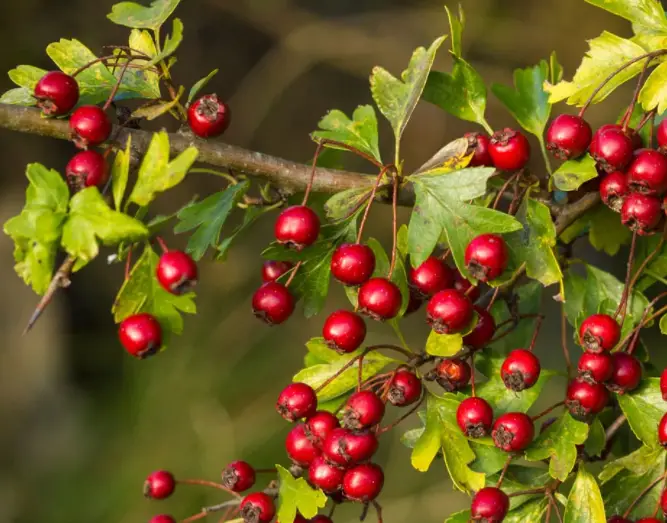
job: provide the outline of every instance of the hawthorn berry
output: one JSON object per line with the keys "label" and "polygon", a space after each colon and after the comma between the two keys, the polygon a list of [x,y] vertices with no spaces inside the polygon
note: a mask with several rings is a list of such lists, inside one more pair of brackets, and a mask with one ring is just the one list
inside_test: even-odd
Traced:
{"label": "hawthorn berry", "polygon": [[422,383],[415,373],[406,369],[400,369],[393,377],[388,391],[387,398],[392,405],[400,407],[404,407],[412,404],[420,398],[422,393]]}
{"label": "hawthorn berry", "polygon": [[480,292],[479,287],[473,284],[461,274],[458,270],[454,270],[454,281],[453,288],[462,294],[468,297],[471,302],[475,302],[480,298]]}
{"label": "hawthorn berry", "polygon": [[371,391],[365,390],[353,393],[347,400],[343,413],[343,426],[353,430],[359,430],[371,427],[378,424],[383,418],[385,411],[385,405],[378,395]]}
{"label": "hawthorn berry", "polygon": [[290,262],[282,261],[268,260],[263,263],[262,268],[262,278],[263,282],[270,282],[275,281],[292,268],[293,264]]}
{"label": "hawthorn berry", "polygon": [[33,94],[37,102],[37,106],[41,109],[43,114],[47,116],[59,116],[68,113],[76,104],[79,98],[79,87],[75,78],[60,71],[50,71],[42,76],[35,86]]}
{"label": "hawthorn berry", "polygon": [[527,139],[521,132],[510,128],[506,128],[494,133],[490,140],[489,149],[489,153],[493,161],[493,165],[499,170],[512,171],[523,168],[528,162],[530,155],[530,145]]}
{"label": "hawthorn berry", "polygon": [[435,294],[429,301],[427,305],[427,322],[436,333],[443,334],[451,334],[463,331],[469,326],[474,314],[474,309],[472,304],[468,298],[455,289],[446,289]]}
{"label": "hawthorn berry", "polygon": [[86,187],[90,187],[94,186],[100,188],[104,186],[108,180],[109,176],[108,165],[103,155],[94,150],[86,150],[75,154],[70,160],[66,166],[65,171],[68,184],[74,192]]}
{"label": "hawthorn berry", "polygon": [[293,427],[286,437],[285,444],[286,451],[290,459],[296,464],[303,467],[308,467],[316,457],[320,455],[319,449],[315,446],[313,441],[309,437],[305,426],[302,422]]}
{"label": "hawthorn berry", "polygon": [[499,523],[503,521],[509,509],[510,499],[500,488],[492,487],[486,487],[479,490],[474,496],[471,503],[471,515],[473,521],[480,521],[486,523]]}
{"label": "hawthorn berry", "polygon": [[353,312],[345,310],[338,310],[329,315],[324,324],[322,334],[323,337],[330,348],[340,353],[347,353],[352,352],[359,348],[365,339],[366,333],[366,325],[362,317]]}
{"label": "hawthorn berry", "polygon": [[166,499],[173,494],[176,486],[176,482],[174,476],[169,472],[164,470],[160,470],[152,473],[148,476],[144,483],[143,492],[145,497],[158,500]]}
{"label": "hawthorn berry", "polygon": [[625,199],[621,208],[621,221],[626,227],[640,235],[648,235],[657,227],[663,214],[660,200],[656,197],[637,193],[630,193]]}
{"label": "hawthorn berry", "polygon": [[421,296],[418,292],[411,288],[409,290],[409,298],[407,307],[404,315],[406,316],[415,312],[420,309],[425,300],[423,296]]}
{"label": "hawthorn berry", "polygon": [[540,375],[541,367],[539,359],[530,351],[523,349],[515,349],[508,354],[501,367],[501,376],[506,387],[511,390],[518,392],[522,391],[531,387],[536,383]]}
{"label": "hawthorn berry", "polygon": [[366,430],[364,431],[352,431],[342,428],[337,428],[330,433],[324,442],[322,448],[322,454],[328,462],[341,467],[346,467],[369,460],[378,449],[378,441],[374,432]]}
{"label": "hawthorn berry", "polygon": [[77,147],[85,149],[90,146],[98,145],[106,141],[111,133],[112,127],[111,122],[102,108],[92,105],[89,105],[80,107],[73,112],[69,121],[69,125],[72,135],[72,139]]}
{"label": "hawthorn berry", "polygon": [[561,114],[552,121],[546,133],[546,147],[555,157],[561,160],[567,160],[579,157],[587,151],[592,139],[592,131],[590,126],[582,117],[574,115]]}
{"label": "hawthorn berry", "polygon": [[180,295],[190,291],[197,284],[198,276],[198,271],[196,262],[185,252],[178,250],[171,250],[162,254],[159,259],[156,270],[156,276],[158,281],[163,288],[169,292],[176,295]]}
{"label": "hawthorn berry", "polygon": [[146,313],[139,313],[126,318],[119,324],[119,338],[121,343],[128,353],[139,359],[143,359],[158,352],[162,343],[162,332],[160,324],[153,315]]}
{"label": "hawthorn berry", "polygon": [[509,452],[518,452],[523,450],[532,442],[534,435],[534,427],[532,419],[526,414],[518,412],[509,412],[498,417],[493,425],[492,436],[495,445],[502,450]]}
{"label": "hawthorn berry", "polygon": [[614,392],[621,394],[634,390],[640,383],[642,376],[642,369],[641,364],[637,358],[630,354],[623,352],[616,352],[611,354],[613,369],[612,375],[608,383],[608,387]]}
{"label": "hawthorn berry", "polygon": [[632,139],[621,129],[611,127],[605,130],[598,135],[594,143],[594,147],[591,147],[591,153],[598,164],[604,171],[609,172],[624,170],[628,165],[632,159],[634,147]]}
{"label": "hawthorn berry", "polygon": [[589,146],[589,152],[591,156],[594,156],[597,150],[598,142],[601,135],[606,131],[610,129],[622,130],[622,126],[618,124],[604,124],[595,131],[592,138],[591,142]]}
{"label": "hawthorn berry", "polygon": [[370,279],[375,269],[375,256],[371,248],[366,245],[356,243],[352,244],[343,244],[336,248],[333,254],[331,262],[331,272],[336,279],[345,285],[349,285],[354,286],[363,284]]}
{"label": "hawthorn berry", "polygon": [[343,493],[349,500],[366,503],[375,499],[381,492],[384,482],[384,475],[381,467],[372,463],[364,463],[356,466],[346,471],[343,480]]}
{"label": "hawthorn berry", "polygon": [[223,471],[221,475],[223,485],[227,488],[235,492],[241,492],[250,488],[255,484],[256,476],[254,468],[246,462],[241,460],[237,460],[230,463]]}
{"label": "hawthorn berry", "polygon": [[565,403],[572,417],[578,420],[586,422],[604,409],[607,405],[610,399],[608,391],[605,386],[599,383],[591,383],[581,380],[576,379],[570,382],[567,390]]}
{"label": "hawthorn berry", "polygon": [[300,250],[315,243],[318,237],[320,229],[320,220],[316,213],[310,208],[304,205],[296,205],[284,209],[277,218],[274,228],[274,232],[276,239],[279,243],[296,250]]}
{"label": "hawthorn berry", "polygon": [[316,516],[310,519],[309,522],[312,523],[333,523],[333,522],[329,517],[322,515],[316,515]]}
{"label": "hawthorn berry", "polygon": [[658,145],[661,150],[665,150],[667,147],[667,120],[663,119],[659,124],[656,129],[656,137]]}
{"label": "hawthorn berry", "polygon": [[604,314],[594,314],[585,319],[582,323],[579,329],[579,337],[580,343],[585,350],[589,352],[597,353],[605,351],[609,351],[620,341],[621,330],[620,326],[615,319],[608,315]]}
{"label": "hawthorn berry", "polygon": [[584,381],[591,383],[603,383],[607,381],[612,377],[613,371],[613,364],[611,355],[607,352],[599,353],[585,352],[581,357],[578,364],[578,368],[579,378]]}
{"label": "hawthorn berry", "polygon": [[448,358],[443,360],[435,367],[435,381],[448,392],[453,392],[464,387],[469,383],[472,373],[471,367],[465,360],[453,358]]}
{"label": "hawthorn berry", "polygon": [[601,181],[599,190],[602,201],[612,210],[620,213],[624,201],[629,192],[627,176],[622,172],[616,171],[609,174]]}
{"label": "hawthorn berry", "polygon": [[480,281],[485,282],[498,278],[507,267],[508,259],[508,251],[504,240],[501,236],[494,234],[483,234],[474,238],[467,246],[465,252],[465,258],[466,268],[474,278]]}
{"label": "hawthorn berry", "polygon": [[430,255],[418,268],[410,267],[408,277],[408,282],[411,288],[424,297],[429,297],[442,290],[453,287],[454,281],[454,274],[451,268],[438,258]]}
{"label": "hawthorn berry", "polygon": [[377,321],[388,320],[393,318],[399,313],[402,302],[401,292],[395,283],[385,278],[376,277],[366,281],[359,289],[358,298],[359,312]]}
{"label": "hawthorn berry", "polygon": [[269,325],[275,325],[283,323],[290,317],[294,310],[294,299],[288,288],[284,285],[275,281],[265,283],[255,292],[252,298],[252,306],[254,315]]}
{"label": "hawthorn berry", "polygon": [[667,157],[659,151],[648,149],[643,149],[636,152],[633,160],[627,170],[628,184],[631,191],[645,194],[656,195],[660,195],[667,190]]}
{"label": "hawthorn berry", "polygon": [[633,523],[632,521],[623,517],[618,515],[614,515],[607,520],[607,523]]}
{"label": "hawthorn berry", "polygon": [[153,517],[149,522],[150,523],[176,523],[176,519],[169,515],[163,514],[162,515],[158,515]]}
{"label": "hawthorn berry", "polygon": [[269,523],[275,515],[275,505],[273,500],[270,496],[263,492],[254,492],[244,497],[239,506],[240,511],[239,513],[245,523]]}
{"label": "hawthorn berry", "polygon": [[645,518],[640,518],[642,519],[636,521],[636,523],[662,523],[661,520],[658,519],[654,517],[647,517]]}
{"label": "hawthorn berry", "polygon": [[202,96],[190,105],[187,113],[189,126],[193,133],[198,136],[204,138],[219,136],[229,127],[231,114],[229,107],[224,103],[214,94]]}
{"label": "hawthorn berry", "polygon": [[317,448],[321,448],[322,444],[333,430],[340,427],[340,423],[337,417],[333,413],[326,411],[318,411],[306,420],[306,431],[309,437]]}
{"label": "hawthorn berry", "polygon": [[667,514],[667,489],[664,489],[662,493],[661,494],[660,501],[660,505],[662,510],[664,514]]}
{"label": "hawthorn berry", "polygon": [[660,386],[661,394],[663,398],[663,400],[667,401],[667,368],[666,368],[662,371],[660,379]]}
{"label": "hawthorn berry", "polygon": [[465,398],[459,405],[456,414],[457,423],[461,430],[467,437],[474,438],[479,438],[484,437],[490,433],[493,422],[493,409],[486,400],[478,397]]}
{"label": "hawthorn berry", "polygon": [[288,421],[293,422],[299,419],[311,417],[316,413],[318,400],[315,391],[308,385],[304,383],[296,382],[288,385],[281,391],[276,404],[276,408],[280,415]]}
{"label": "hawthorn berry", "polygon": [[496,329],[496,325],[492,315],[483,307],[474,306],[474,310],[476,311],[478,320],[472,331],[467,335],[463,337],[463,343],[470,348],[475,349],[481,349],[493,338]]}
{"label": "hawthorn berry", "polygon": [[317,456],[310,465],[308,469],[308,477],[309,481],[314,487],[318,488],[327,493],[333,493],[339,491],[342,487],[345,470],[342,468],[327,462],[323,456]]}
{"label": "hawthorn berry", "polygon": [[489,152],[490,138],[485,133],[477,132],[464,133],[464,138],[466,138],[468,142],[468,147],[467,154],[473,154],[467,167],[476,167],[481,166],[490,167],[494,166],[493,161]]}

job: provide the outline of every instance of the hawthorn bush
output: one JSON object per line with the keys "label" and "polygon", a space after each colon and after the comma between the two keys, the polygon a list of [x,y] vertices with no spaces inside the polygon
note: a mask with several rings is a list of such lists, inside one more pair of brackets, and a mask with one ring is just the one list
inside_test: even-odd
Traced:
{"label": "hawthorn bush", "polygon": [[[369,77],[374,106],[360,105],[350,116],[333,109],[316,124],[313,166],[305,166],[233,147],[216,140],[232,122],[230,108],[214,94],[202,94],[214,71],[187,90],[170,73],[183,35],[183,22],[173,17],[169,31],[163,31],[180,0],[156,0],[148,7],[130,2],[116,4],[107,18],[131,29],[127,46],[109,46],[99,58],[79,41],[63,39],[46,47],[57,71],[21,65],[8,73],[17,86],[0,97],[0,124],[11,129],[70,139],[75,147],[63,174],[36,163],[28,165],[25,208],[3,226],[15,246],[16,273],[42,298],[27,326],[28,331],[54,295],[106,247],[110,262],[125,264],[125,276],[112,309],[122,347],[138,360],[159,354],[184,330],[183,313],[194,313],[199,260],[207,256],[223,262],[234,241],[265,214],[275,213],[275,237],[262,254],[261,283],[251,300],[254,316],[271,327],[288,321],[298,306],[307,319],[324,313],[321,337],[307,340],[304,365],[276,399],[276,412],[289,423],[284,455],[268,470],[239,459],[224,467],[219,481],[180,479],[177,471],[155,471],[146,478],[143,495],[157,500],[170,497],[181,483],[217,488],[230,497],[180,521],[215,517],[239,523],[331,522],[340,503],[358,503],[361,521],[373,510],[380,522],[393,519],[382,511],[383,468],[372,461],[386,432],[399,430],[414,469],[424,472],[442,458],[455,488],[471,495],[470,509],[444,516],[449,523],[550,521],[585,522],[660,521],[667,509],[665,448],[667,444],[667,372],[655,368],[640,334],[655,323],[667,334],[665,224],[667,181],[667,16],[657,0],[586,0],[632,22],[633,36],[625,39],[607,32],[589,41],[590,48],[570,82],[565,80],[555,53],[537,65],[514,71],[514,86],[492,84],[490,89],[518,123],[515,127],[494,130],[484,118],[488,91],[482,78],[460,54],[465,13],[448,9],[451,73],[432,69],[447,35],[416,51],[400,77],[376,66]],[[400,139],[420,99],[480,128],[446,145],[414,172],[405,172]],[[217,173],[228,187],[165,215],[151,216],[150,204],[162,193],[196,172]],[[562,306],[562,369],[544,369],[534,348],[544,317],[539,307],[545,291]],[[589,105],[602,102],[619,86],[636,78],[636,88],[618,120],[593,131],[585,118]],[[630,245],[624,282],[573,255],[573,243],[587,239],[594,248],[613,254]],[[363,233],[373,204],[392,205],[392,244],[389,249]],[[320,154],[330,148],[362,157],[378,174],[367,175],[326,168]],[[421,346],[408,346],[401,331],[401,318],[421,313],[431,330]],[[528,414],[549,380],[559,374],[568,380],[560,401],[539,413]],[[395,333],[395,344],[366,344],[367,323],[383,322]],[[380,153],[376,109],[390,122],[395,138],[394,151]],[[349,308],[324,312],[330,283],[344,286]],[[182,124],[179,133],[143,131],[143,121],[172,117]],[[544,165],[539,173],[526,168],[532,152],[527,133],[536,137]],[[185,251],[169,249],[163,235],[190,233]],[[312,193],[330,193],[322,214],[309,205]],[[243,215],[241,225],[223,235],[223,225],[234,211]],[[562,101],[579,108],[577,113],[552,114],[552,105]],[[398,205],[413,207],[408,223],[398,223]],[[151,523],[176,522],[175,516],[155,515]],[[582,350],[575,369],[570,346]],[[574,339],[567,339],[567,322],[574,328]],[[126,100],[143,100],[129,110]]]}

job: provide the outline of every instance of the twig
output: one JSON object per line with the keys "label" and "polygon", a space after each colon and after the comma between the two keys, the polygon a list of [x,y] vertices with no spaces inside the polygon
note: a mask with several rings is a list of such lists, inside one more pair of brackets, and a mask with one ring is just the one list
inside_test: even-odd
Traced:
{"label": "twig", "polygon": [[616,433],[623,425],[626,421],[625,415],[619,415],[613,423],[608,426],[605,432],[605,440],[610,441]]}
{"label": "twig", "polygon": [[561,401],[553,405],[536,415],[531,418],[533,422],[548,414],[557,408],[562,406],[566,403],[563,401]]}
{"label": "twig", "polygon": [[195,485],[200,486],[205,486],[218,489],[223,491],[231,495],[240,499],[244,496],[230,489],[219,483],[212,481],[200,479],[186,479],[184,480],[180,479],[176,481],[179,484]]}

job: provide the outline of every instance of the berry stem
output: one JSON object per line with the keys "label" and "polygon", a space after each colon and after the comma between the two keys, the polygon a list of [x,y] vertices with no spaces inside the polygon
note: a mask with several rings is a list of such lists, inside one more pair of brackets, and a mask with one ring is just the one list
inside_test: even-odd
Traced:
{"label": "berry stem", "polygon": [[397,220],[398,222],[397,213],[397,205],[398,193],[399,179],[397,173],[394,173],[393,180],[392,209],[392,235],[393,239],[392,244],[392,252],[388,276],[391,280],[394,271],[397,255]]}
{"label": "berry stem", "polygon": [[561,304],[561,343],[566,366],[566,371],[568,379],[570,379],[572,375],[572,365],[568,342],[567,339],[567,321],[564,304]]}
{"label": "berry stem", "polygon": [[394,166],[388,165],[382,167],[380,172],[377,177],[374,185],[369,196],[367,205],[360,223],[356,243],[361,243],[361,239],[363,234],[363,230],[365,226],[372,204],[374,201],[377,190],[385,173]]}
{"label": "berry stem", "polygon": [[611,440],[616,433],[624,424],[627,420],[626,416],[622,414],[608,426],[605,432],[605,439],[607,442]]}
{"label": "berry stem", "polygon": [[123,65],[121,69],[120,73],[116,82],[105,103],[102,108],[105,112],[109,107],[113,101],[119,89],[125,74],[132,59],[128,58]]}
{"label": "berry stem", "polygon": [[290,275],[285,283],[285,287],[289,287],[296,275],[299,269],[303,262],[299,261],[290,271]]}
{"label": "berry stem", "polygon": [[[229,500],[215,505],[204,507],[201,511],[207,513],[223,511],[223,510],[232,509],[232,511],[240,504],[244,496],[237,494],[235,499]],[[272,497],[277,496],[279,492],[279,489],[270,487],[263,490],[264,493]]]}
{"label": "berry stem", "polygon": [[218,171],[213,169],[201,168],[191,168],[187,173],[193,173],[210,174],[222,177],[229,181],[231,185],[235,185],[239,182],[233,175],[222,171]]}
{"label": "berry stem", "polygon": [[163,239],[159,236],[156,236],[156,240],[160,247],[163,253],[165,253],[169,251],[169,250],[166,244]]}
{"label": "berry stem", "polygon": [[533,422],[538,420],[542,417],[548,414],[557,408],[558,408],[564,405],[565,404],[564,400],[559,402],[553,405],[536,415],[530,418]]}
{"label": "berry stem", "polygon": [[475,373],[475,369],[474,360],[476,352],[473,350],[470,354],[471,379],[471,389],[472,397],[476,397],[476,392]]}
{"label": "berry stem", "polygon": [[643,319],[641,319],[637,326],[622,339],[617,345],[621,347],[631,339],[636,331],[642,328],[647,324],[658,316],[664,311],[665,307],[662,308],[655,313],[650,316],[651,317],[644,318],[644,316],[658,301],[667,296],[667,292],[663,292],[656,297],[649,303],[644,312]]}
{"label": "berry stem", "polygon": [[130,274],[130,270],[132,254],[132,247],[131,245],[128,251],[125,265],[124,276],[125,281],[129,280]]}
{"label": "berry stem", "polygon": [[500,334],[494,337],[489,343],[489,345],[492,344],[513,332],[518,326],[519,322],[524,319],[529,319],[538,318],[541,314],[525,314],[519,316],[516,318],[511,318],[499,324],[496,328],[503,326],[509,323],[513,323],[510,327]]}
{"label": "berry stem", "polygon": [[200,486],[205,486],[218,489],[223,491],[239,499],[243,498],[242,495],[230,489],[219,483],[212,481],[200,479],[187,479],[183,480],[177,480],[176,482],[179,484],[195,485]]}
{"label": "berry stem", "polygon": [[632,237],[629,255],[628,258],[625,283],[623,293],[617,309],[614,315],[615,319],[622,313],[619,323],[622,327],[626,315],[629,292],[629,288],[636,247],[637,232],[634,230]]}
{"label": "berry stem", "polygon": [[667,474],[663,474],[655,480],[650,483],[637,497],[630,505],[624,513],[622,517],[627,518],[637,504],[646,494],[667,477]]}
{"label": "berry stem", "polygon": [[540,314],[538,314],[534,331],[530,344],[528,348],[529,351],[532,352],[536,343],[544,318],[544,315]]}
{"label": "berry stem", "polygon": [[323,146],[330,145],[334,146],[336,148],[341,148],[351,152],[375,165],[377,167],[382,169],[383,165],[371,156],[363,152],[358,149],[343,142],[338,141],[330,139],[321,139],[323,140],[318,140],[318,144]]}
{"label": "berry stem", "polygon": [[493,292],[493,293],[489,302],[486,308],[487,311],[490,311],[500,291],[500,287],[497,287]]}
{"label": "berry stem", "polygon": [[657,246],[654,249],[644,260],[637,269],[628,286],[627,294],[630,295],[637,281],[653,258],[660,253],[665,242],[664,234],[667,232],[667,228],[661,236]]}
{"label": "berry stem", "polygon": [[314,182],[318,158],[323,148],[322,142],[317,144],[312,163],[312,168],[310,178],[305,190],[303,199],[301,205],[304,206],[306,205]]}
{"label": "berry stem", "polygon": [[508,178],[500,189],[496,197],[492,206],[492,209],[496,209],[500,202],[505,192],[512,182],[519,179],[523,173],[523,168],[514,173]]}
{"label": "berry stem", "polygon": [[424,392],[422,390],[422,394],[419,400],[406,412],[390,424],[378,430],[377,435],[382,434],[387,432],[391,430],[397,426],[403,421],[409,417],[415,412],[417,411],[422,404],[425,398]]}
{"label": "berry stem", "polygon": [[372,502],[374,509],[375,507],[377,518],[377,523],[383,523],[382,507],[381,506],[376,500],[373,500]]}
{"label": "berry stem", "polygon": [[511,462],[514,458],[514,455],[510,454],[508,456],[506,461],[501,472],[500,476],[496,485],[496,488],[500,488],[504,480],[507,471]]}
{"label": "berry stem", "polygon": [[628,126],[638,99],[641,88],[644,82],[649,65],[653,58],[649,56],[646,60],[639,77],[632,97],[631,102],[628,107],[621,123],[623,132],[627,131]]}
{"label": "berry stem", "polygon": [[206,511],[202,511],[190,517],[181,520],[181,523],[190,523],[204,518],[208,515]]}
{"label": "berry stem", "polygon": [[[96,59],[92,61],[85,64],[71,74],[72,77],[75,77],[85,70],[98,63],[113,59],[118,57],[118,55],[113,54],[102,57]],[[138,55],[128,55],[128,60],[141,60],[150,61],[150,57]]]}

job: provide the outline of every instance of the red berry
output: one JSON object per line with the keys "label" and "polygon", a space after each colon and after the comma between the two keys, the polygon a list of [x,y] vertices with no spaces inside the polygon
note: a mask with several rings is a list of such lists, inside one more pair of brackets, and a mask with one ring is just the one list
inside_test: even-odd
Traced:
{"label": "red berry", "polygon": [[71,188],[75,191],[88,187],[96,186],[102,188],[106,183],[109,176],[108,167],[103,155],[93,150],[86,150],[78,153],[71,158],[67,165],[65,170],[68,183]]}
{"label": "red berry", "polygon": [[658,430],[658,439],[660,443],[663,447],[667,447],[667,412],[661,419],[659,423]]}
{"label": "red berry", "polygon": [[252,487],[255,483],[256,477],[254,468],[245,461],[238,460],[230,463],[223,471],[221,475],[222,479],[222,484],[227,488],[236,492],[242,492]]}
{"label": "red berry", "polygon": [[392,380],[387,396],[388,401],[394,406],[403,407],[410,405],[417,401],[421,397],[422,389],[422,382],[413,372],[404,369],[397,371]]}
{"label": "red berry", "polygon": [[503,521],[509,509],[510,498],[501,490],[495,487],[485,487],[480,490],[474,495],[471,505],[471,515],[473,521],[480,521],[486,523],[499,523]]}
{"label": "red berry", "polygon": [[463,433],[468,437],[473,438],[479,438],[484,437],[490,433],[493,420],[493,412],[492,408],[486,400],[478,397],[470,397],[462,401],[459,405],[457,409],[456,417],[458,425]]}
{"label": "red berry", "polygon": [[609,380],[613,373],[613,365],[611,356],[608,352],[599,353],[585,352],[580,358],[578,366],[579,378],[590,383],[603,383]]}
{"label": "red berry", "polygon": [[594,142],[594,146],[591,147],[591,153],[598,164],[604,171],[611,172],[625,169],[632,159],[632,155],[634,148],[632,140],[629,136],[620,129],[614,128],[609,128],[599,134]]}
{"label": "red berry", "polygon": [[667,119],[663,119],[659,124],[656,130],[656,138],[660,149],[664,150],[667,146]]}
{"label": "red berry", "polygon": [[611,354],[613,366],[613,371],[612,376],[608,384],[609,388],[614,392],[621,394],[634,390],[640,383],[642,376],[642,369],[640,361],[632,355],[624,352],[616,352]]}
{"label": "red berry", "polygon": [[474,285],[468,280],[457,270],[455,270],[454,283],[453,288],[463,294],[469,298],[471,302],[475,302],[479,299],[480,295],[480,291],[478,287]]}
{"label": "red berry", "polygon": [[331,271],[334,277],[342,283],[346,285],[360,285],[369,280],[372,275],[375,268],[375,255],[370,247],[360,244],[343,244],[336,248],[333,254],[331,262]]}
{"label": "red berry", "polygon": [[375,320],[379,321],[393,319],[399,312],[401,307],[402,301],[401,293],[398,287],[391,281],[385,278],[372,278],[360,286],[358,297],[359,312]]}
{"label": "red berry", "polygon": [[473,154],[473,155],[467,167],[476,167],[480,166],[493,167],[493,161],[489,152],[490,139],[488,135],[478,132],[464,133],[464,138],[466,138],[468,142],[468,147],[467,154]]}
{"label": "red berry", "polygon": [[582,323],[579,329],[579,337],[580,343],[585,350],[589,352],[597,353],[605,351],[609,351],[620,341],[621,330],[619,325],[614,318],[605,314],[594,314],[585,319]]}
{"label": "red berry", "polygon": [[339,353],[347,353],[352,352],[359,348],[365,339],[366,333],[366,326],[364,321],[361,316],[353,312],[345,310],[339,310],[332,313],[326,320],[324,324],[322,334],[328,346]]}
{"label": "red berry", "polygon": [[663,399],[663,400],[667,401],[667,368],[665,368],[661,374],[660,381],[660,388]]}
{"label": "red berry", "polygon": [[667,489],[665,489],[661,494],[660,501],[660,505],[663,512],[663,513],[667,514]]}
{"label": "red berry", "polygon": [[380,493],[382,489],[384,481],[384,475],[381,467],[372,463],[365,463],[350,469],[345,473],[343,481],[343,492],[349,500],[366,503],[375,499]]}
{"label": "red berry", "polygon": [[616,171],[609,174],[601,181],[599,190],[602,201],[611,209],[616,212],[620,212],[624,201],[629,192],[627,176],[622,172]]}
{"label": "red berry", "polygon": [[158,515],[153,517],[149,522],[150,523],[176,523],[176,519],[169,515],[163,515],[165,514],[161,515]]}
{"label": "red berry", "polygon": [[473,349],[481,349],[493,338],[496,328],[495,321],[490,313],[483,307],[474,306],[474,310],[476,311],[478,320],[475,326],[471,332],[463,338],[463,344]]}
{"label": "red berry", "polygon": [[302,422],[293,427],[286,437],[285,444],[286,451],[291,460],[296,464],[303,467],[309,466],[316,457],[320,455],[320,451],[316,447],[311,439],[308,435],[306,427]]}
{"label": "red berry", "polygon": [[493,234],[484,234],[474,238],[467,246],[465,252],[465,258],[466,268],[474,278],[480,281],[485,282],[498,278],[507,267],[508,259],[508,251],[505,242],[501,236]]}
{"label": "red berry", "polygon": [[510,352],[504,361],[501,368],[501,376],[507,388],[516,392],[520,392],[533,386],[537,381],[540,375],[541,367],[539,359],[530,351],[523,349],[517,349]]}
{"label": "red berry", "polygon": [[658,519],[653,517],[647,517],[636,521],[636,523],[662,523],[661,520]]}
{"label": "red berry", "polygon": [[313,416],[316,412],[318,399],[315,392],[308,384],[297,382],[290,384],[283,389],[278,398],[276,408],[280,415],[288,421],[293,422],[301,418]]}
{"label": "red berry", "polygon": [[44,115],[51,116],[57,116],[66,114],[75,106],[79,98],[79,87],[77,81],[72,77],[60,71],[50,71],[43,75],[37,83],[34,89],[34,96],[37,100],[37,105],[42,111]]}
{"label": "red berry", "polygon": [[372,391],[362,390],[351,395],[347,401],[343,413],[343,426],[353,430],[359,430],[371,427],[381,422],[385,412],[385,406],[381,399]]}
{"label": "red berry", "polygon": [[534,426],[530,417],[523,413],[515,412],[511,412],[502,415],[497,418],[494,424],[492,432],[492,437],[495,445],[502,450],[509,452],[516,452],[521,451],[527,447],[532,441],[534,436]]}
{"label": "red berry", "polygon": [[470,380],[472,372],[469,364],[463,359],[443,359],[435,368],[435,381],[448,392],[453,392],[466,386]]}
{"label": "red berry", "polygon": [[621,209],[621,220],[623,224],[631,230],[636,232],[640,235],[649,235],[658,225],[662,216],[661,202],[657,197],[635,193],[631,193],[625,199]]}
{"label": "red berry", "polygon": [[156,273],[157,279],[164,289],[173,294],[180,295],[190,291],[196,285],[198,278],[198,270],[195,261],[185,252],[178,250],[172,250],[162,254],[158,262]]}
{"label": "red berry", "polygon": [[420,309],[425,300],[423,296],[421,296],[418,292],[411,288],[409,290],[409,298],[408,305],[405,312],[405,316],[413,313]]}
{"label": "red berry", "polygon": [[294,310],[294,299],[290,292],[283,284],[276,282],[266,282],[254,294],[252,300],[252,306],[254,315],[269,325],[281,324],[289,318]]}
{"label": "red berry", "polygon": [[159,351],[162,343],[162,337],[161,326],[153,315],[146,313],[139,313],[126,318],[120,323],[119,330],[119,338],[121,343],[129,354],[140,359],[153,355]]}
{"label": "red berry", "polygon": [[325,458],[331,463],[338,466],[345,467],[369,460],[377,450],[378,446],[378,440],[373,431],[358,431],[354,432],[341,428],[333,430],[326,439],[323,444],[322,451]]}
{"label": "red berry", "polygon": [[614,515],[607,520],[607,523],[633,523],[632,521],[622,517],[623,516]]}
{"label": "red berry", "polygon": [[159,500],[167,498],[172,495],[176,486],[176,482],[174,476],[169,472],[164,470],[160,470],[152,473],[148,476],[144,483],[143,492],[145,497]]}
{"label": "red berry", "polygon": [[327,493],[331,493],[339,491],[342,487],[345,470],[327,462],[323,456],[318,456],[311,464],[308,470],[308,479],[311,484]]}
{"label": "red berry", "polygon": [[229,107],[214,94],[202,96],[190,105],[188,109],[188,123],[194,134],[200,137],[205,138],[217,136],[223,133],[229,127],[231,115]]}
{"label": "red berry", "polygon": [[263,263],[262,270],[262,278],[263,282],[271,282],[276,280],[285,273],[293,267],[292,262],[268,260]]}
{"label": "red berry", "polygon": [[310,519],[309,522],[312,523],[333,523],[333,522],[329,517],[322,515],[316,515],[316,516]]}
{"label": "red berry", "polygon": [[631,191],[645,194],[656,195],[660,195],[667,190],[667,157],[658,151],[647,149],[643,149],[636,152],[634,158],[627,171],[628,183]]}
{"label": "red berry", "polygon": [[306,420],[306,431],[309,437],[317,448],[321,448],[324,441],[334,429],[340,428],[340,423],[337,417],[329,411],[318,411]]}
{"label": "red berry", "polygon": [[73,112],[69,121],[69,125],[75,145],[80,148],[85,149],[89,146],[99,145],[107,140],[112,130],[112,126],[110,121],[103,109],[97,106],[88,105],[80,107]]}
{"label": "red berry", "polygon": [[243,519],[245,523],[269,523],[275,515],[275,505],[273,499],[263,492],[254,492],[244,497],[239,506],[240,510],[240,515]]}
{"label": "red berry", "polygon": [[528,162],[530,155],[530,144],[524,135],[520,132],[509,128],[506,128],[500,131],[496,131],[491,138],[489,146],[489,152],[495,167],[500,170],[511,171],[523,168]]}
{"label": "red berry", "polygon": [[554,119],[548,129],[546,135],[546,148],[557,158],[563,160],[567,160],[579,157],[586,152],[592,139],[592,131],[590,126],[584,119],[579,116],[565,114],[561,114]]}
{"label": "red berry", "polygon": [[459,292],[453,289],[446,289],[435,294],[428,303],[427,308],[427,321],[433,330],[440,334],[451,334],[463,331],[468,327],[473,317],[474,311],[473,306],[469,299]]}
{"label": "red berry", "polygon": [[300,250],[315,243],[318,237],[320,229],[320,220],[316,213],[310,208],[304,205],[295,206],[289,207],[281,212],[276,221],[274,229],[275,236],[278,242],[296,250]]}
{"label": "red berry", "polygon": [[570,382],[567,390],[565,403],[572,417],[581,421],[587,422],[606,407],[609,401],[609,394],[604,385],[597,383],[591,383],[577,379]]}
{"label": "red berry", "polygon": [[424,297],[432,296],[438,291],[453,287],[454,281],[454,272],[441,260],[431,255],[417,268],[410,267],[408,277],[408,282],[411,288],[415,290]]}

